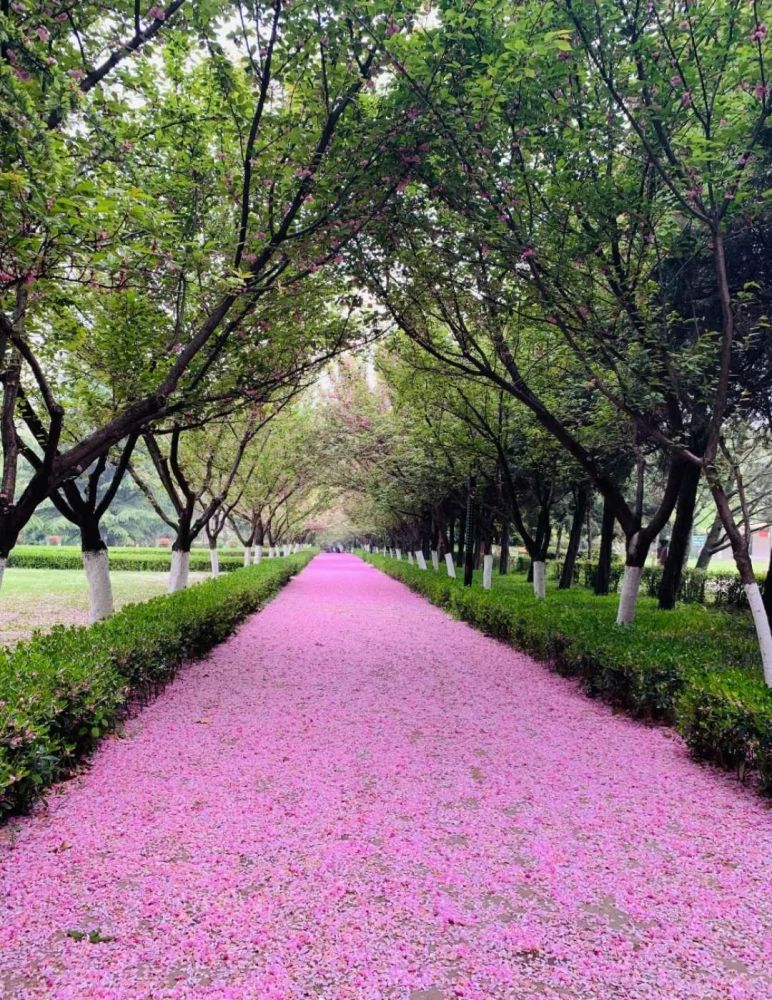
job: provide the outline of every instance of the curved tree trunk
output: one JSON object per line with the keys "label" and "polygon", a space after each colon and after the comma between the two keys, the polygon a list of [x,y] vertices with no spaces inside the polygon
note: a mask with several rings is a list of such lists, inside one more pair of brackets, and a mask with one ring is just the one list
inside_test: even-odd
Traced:
{"label": "curved tree trunk", "polygon": [[700,570],[707,570],[714,553],[715,547],[719,542],[722,534],[722,523],[720,517],[716,515],[710,527],[704,544],[698,556],[696,568]]}

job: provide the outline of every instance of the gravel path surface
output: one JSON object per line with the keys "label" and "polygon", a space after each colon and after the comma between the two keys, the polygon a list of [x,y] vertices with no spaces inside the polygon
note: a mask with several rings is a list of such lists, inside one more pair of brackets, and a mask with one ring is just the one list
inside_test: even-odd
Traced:
{"label": "gravel path surface", "polygon": [[447,616],[353,556],[320,556],[270,604],[208,658],[187,668],[160,698],[99,751],[87,772],[50,795],[47,808],[0,831],[0,996],[12,998],[255,998],[259,1000],[426,1000],[544,998],[764,1000],[772,995],[772,810],[728,777],[694,764],[673,732],[638,725],[581,696],[571,683]]}

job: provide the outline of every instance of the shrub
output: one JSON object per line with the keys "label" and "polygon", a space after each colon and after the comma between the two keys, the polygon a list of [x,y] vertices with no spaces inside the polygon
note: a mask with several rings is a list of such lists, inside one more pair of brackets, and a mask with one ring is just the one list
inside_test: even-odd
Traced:
{"label": "shrub", "polygon": [[126,607],[113,617],[86,628],[60,626],[10,650],[0,651],[0,815],[26,809],[46,786],[68,773],[112,726],[131,701],[148,698],[170,680],[183,662],[202,655],[230,634],[238,624],[261,605],[312,557],[308,552],[280,560],[271,560],[195,586],[188,590]]}
{"label": "shrub", "polygon": [[[9,555],[8,566],[17,568],[82,570],[82,554],[77,546],[57,547],[33,546],[17,546]],[[170,569],[170,553],[169,549],[111,548],[109,552],[110,569],[117,571],[147,571],[164,572]],[[232,550],[220,550],[219,563],[221,571],[232,570],[243,566],[243,552]],[[198,548],[190,552],[190,570],[194,572],[209,572],[210,560],[208,549]]]}
{"label": "shrub", "polygon": [[760,675],[758,650],[749,616],[733,614],[691,603],[669,612],[657,611],[653,600],[641,599],[637,626],[617,629],[613,624],[616,598],[596,597],[583,589],[551,592],[545,601],[535,600],[528,584],[515,577],[501,578],[491,591],[463,587],[460,582],[380,557],[367,557],[369,561],[470,624],[549,663],[563,675],[578,678],[585,692],[642,718],[676,724],[695,756],[737,770],[741,776],[755,771],[762,787],[772,792],[772,695]]}
{"label": "shrub", "polygon": [[720,674],[710,673],[694,676],[677,703],[678,726],[693,754],[698,758],[715,761],[725,768],[735,769],[742,778],[747,771],[757,772],[761,789],[772,793],[772,700],[769,691],[740,671],[730,670]]}

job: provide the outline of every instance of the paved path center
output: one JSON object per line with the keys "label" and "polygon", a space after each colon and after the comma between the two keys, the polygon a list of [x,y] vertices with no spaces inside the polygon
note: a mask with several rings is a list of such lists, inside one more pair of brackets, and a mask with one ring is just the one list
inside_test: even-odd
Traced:
{"label": "paved path center", "polygon": [[47,807],[0,830],[0,996],[11,998],[232,998],[236,1000],[541,1000],[545,998],[760,1000],[772,996],[772,815],[767,804],[729,778],[692,762],[676,735],[616,716],[544,667],[456,622],[354,556],[321,555],[269,605],[207,659],[188,667],[157,701],[102,747],[87,772],[50,794]]}

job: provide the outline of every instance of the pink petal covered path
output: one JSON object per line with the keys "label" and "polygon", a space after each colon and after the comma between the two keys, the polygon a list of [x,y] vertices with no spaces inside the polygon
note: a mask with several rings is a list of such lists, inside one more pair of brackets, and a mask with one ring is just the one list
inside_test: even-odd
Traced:
{"label": "pink petal covered path", "polygon": [[725,776],[691,762],[676,735],[614,715],[532,660],[472,631],[352,556],[321,555],[269,605],[207,659],[188,667],[158,700],[103,746],[87,771],[49,796],[47,808],[0,831],[0,996],[12,998],[255,998],[259,1000],[426,1000],[544,998],[761,1000],[772,996],[772,813],[767,804]]}

